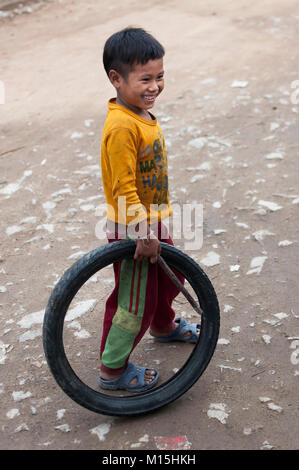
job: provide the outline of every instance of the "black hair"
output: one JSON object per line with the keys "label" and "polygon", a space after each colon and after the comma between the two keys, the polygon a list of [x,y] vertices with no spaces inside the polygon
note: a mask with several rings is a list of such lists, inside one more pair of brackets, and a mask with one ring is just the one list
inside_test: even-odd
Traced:
{"label": "black hair", "polygon": [[105,70],[108,76],[111,69],[116,70],[125,79],[135,64],[144,64],[151,60],[163,58],[165,51],[163,47],[151,34],[140,28],[127,27],[109,37],[105,44],[103,54],[103,61]]}

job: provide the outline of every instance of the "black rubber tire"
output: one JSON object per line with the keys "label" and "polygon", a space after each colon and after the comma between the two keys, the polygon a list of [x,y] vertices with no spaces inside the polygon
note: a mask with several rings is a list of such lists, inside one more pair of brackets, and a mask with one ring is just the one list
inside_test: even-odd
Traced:
{"label": "black rubber tire", "polygon": [[161,385],[143,393],[126,396],[113,396],[104,394],[91,388],[82,382],[71,367],[66,356],[63,343],[63,332],[64,318],[72,300],[80,288],[90,277],[103,268],[122,259],[133,257],[136,246],[135,241],[123,240],[97,248],[84,256],[72,265],[57,283],[49,299],[45,314],[43,326],[43,344],[46,358],[50,369],[57,383],[68,396],[82,406],[94,412],[112,416],[131,416],[143,414],[156,410],[174,401],[187,391],[199,378],[205,370],[213,355],[218,340],[220,317],[217,297],[213,287],[207,276],[197,263],[184,253],[171,245],[161,242],[161,255],[169,265],[181,273],[189,282],[197,296],[204,313],[201,319],[201,334],[188,359],[178,372]]}

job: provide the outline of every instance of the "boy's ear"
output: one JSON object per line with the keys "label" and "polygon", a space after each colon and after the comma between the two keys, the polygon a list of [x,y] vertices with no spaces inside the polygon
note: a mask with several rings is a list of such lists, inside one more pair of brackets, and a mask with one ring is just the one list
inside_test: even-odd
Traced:
{"label": "boy's ear", "polygon": [[116,70],[112,69],[109,72],[108,76],[111,83],[115,88],[119,88],[121,79],[121,76]]}

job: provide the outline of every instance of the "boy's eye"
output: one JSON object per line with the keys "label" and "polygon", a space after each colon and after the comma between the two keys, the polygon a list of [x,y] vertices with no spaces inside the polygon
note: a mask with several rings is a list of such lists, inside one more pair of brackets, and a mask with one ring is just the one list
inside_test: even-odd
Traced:
{"label": "boy's eye", "polygon": [[[142,82],[149,82],[150,80],[150,78],[144,78],[143,77]],[[162,80],[165,78],[163,77],[165,76],[161,75],[157,77],[157,80]]]}

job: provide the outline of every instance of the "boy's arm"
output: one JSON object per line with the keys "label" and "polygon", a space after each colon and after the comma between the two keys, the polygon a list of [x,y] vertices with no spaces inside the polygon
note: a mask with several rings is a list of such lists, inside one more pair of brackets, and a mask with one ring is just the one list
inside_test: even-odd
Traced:
{"label": "boy's arm", "polygon": [[[157,262],[158,255],[161,251],[160,241],[154,235],[147,224],[147,213],[138,196],[136,182],[136,171],[138,152],[138,140],[134,133],[129,129],[125,128],[118,128],[111,133],[107,141],[107,151],[109,158],[112,180],[112,189],[113,199],[117,202],[120,196],[125,197],[125,207],[123,207],[124,213],[118,214],[119,219],[118,222],[127,226],[133,219],[136,224],[136,231],[143,234],[146,234],[146,238],[141,238],[136,240],[136,250],[133,258],[138,261],[142,261],[149,258],[151,263]],[[130,216],[128,210],[129,206],[134,207],[134,215]]]}
{"label": "boy's arm", "polygon": [[147,234],[146,238],[140,238],[136,240],[136,248],[134,256],[134,259],[138,261],[143,261],[149,257],[151,263],[156,263],[158,259],[158,256],[161,252],[161,247],[160,242],[151,230],[149,225],[147,225],[146,230],[147,230]]}
{"label": "boy's arm", "polygon": [[[137,158],[139,149],[139,144],[137,136],[128,128],[117,128],[110,133],[106,143],[107,152],[111,174],[112,194],[114,200],[120,209],[119,218],[118,222],[127,226],[133,220],[137,223],[147,219],[147,213],[141,202],[137,192],[136,177]],[[120,197],[125,198],[120,204],[119,201]],[[129,210],[130,207],[135,209],[131,213]],[[135,216],[138,212],[138,217]]]}

